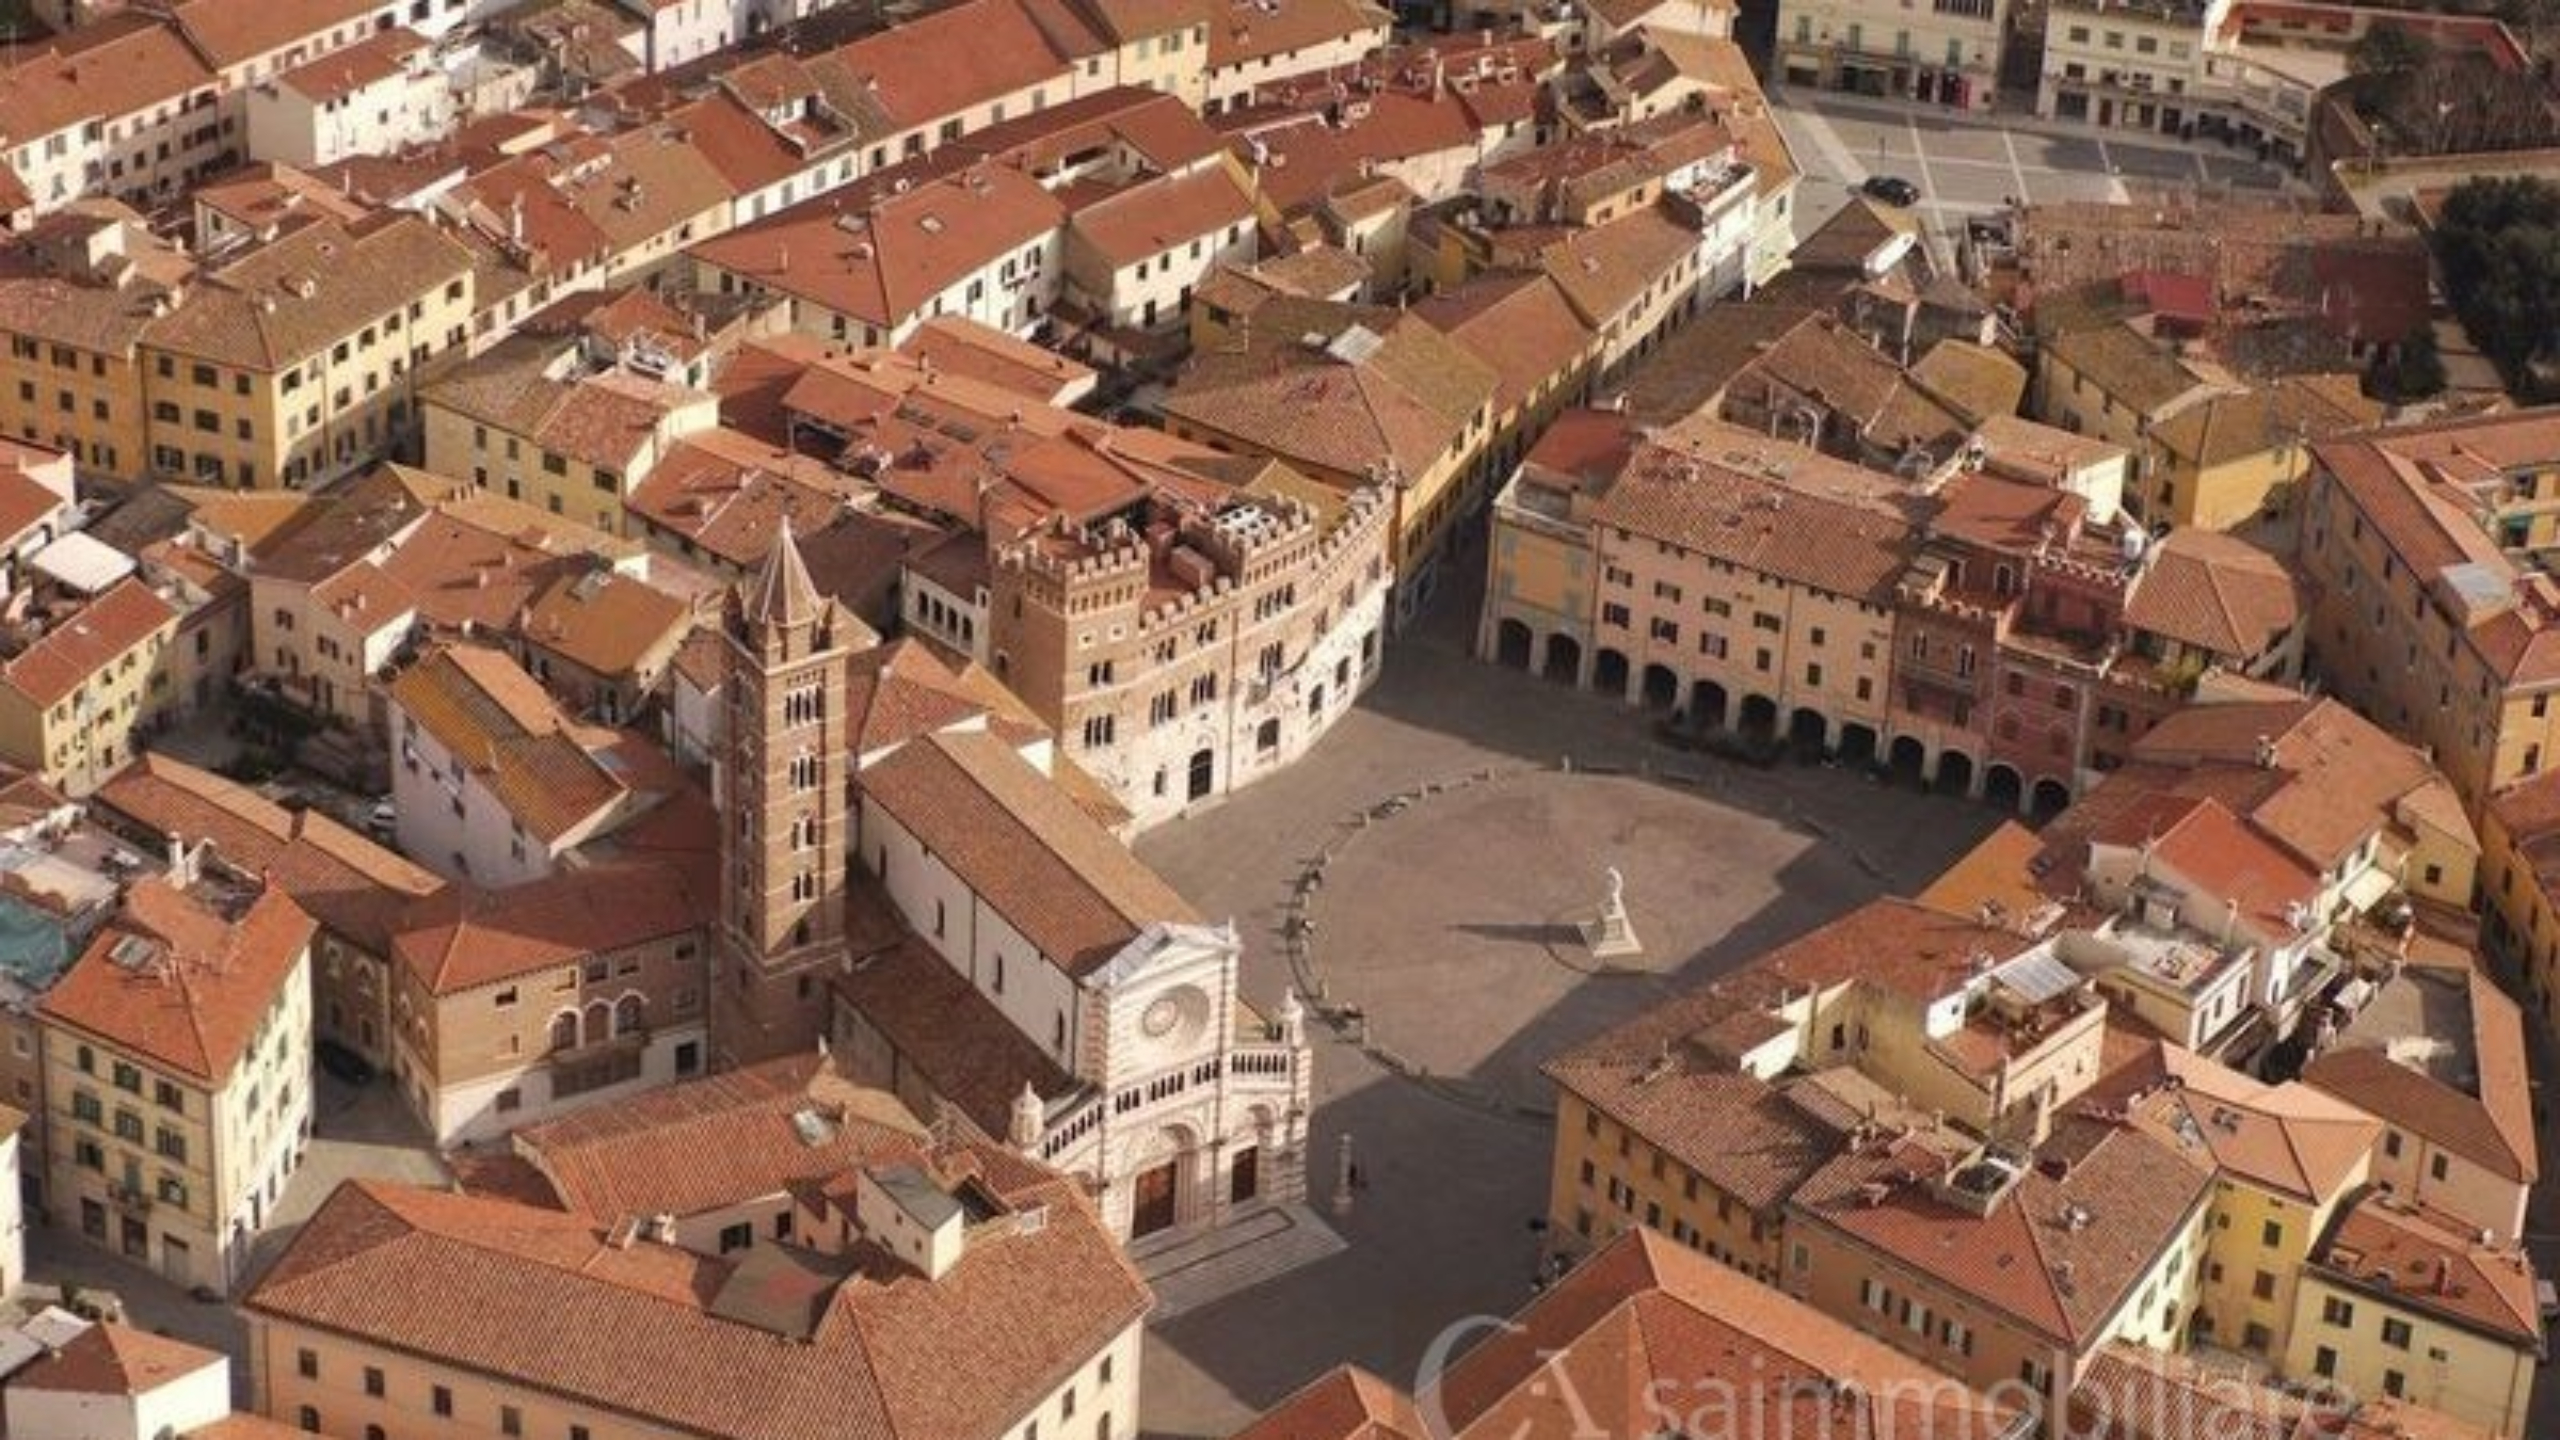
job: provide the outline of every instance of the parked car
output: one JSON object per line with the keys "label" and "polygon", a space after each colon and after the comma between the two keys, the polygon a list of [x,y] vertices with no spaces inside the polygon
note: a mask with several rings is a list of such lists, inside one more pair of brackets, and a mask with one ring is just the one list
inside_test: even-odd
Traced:
{"label": "parked car", "polygon": [[1918,186],[1906,179],[1888,175],[1874,175],[1865,180],[1860,188],[1868,197],[1890,205],[1906,208],[1917,204],[1922,196]]}
{"label": "parked car", "polygon": [[315,1043],[315,1058],[322,1069],[343,1083],[360,1087],[374,1079],[375,1069],[364,1057],[337,1041],[322,1039]]}
{"label": "parked car", "polygon": [[366,815],[364,829],[371,838],[387,843],[396,835],[398,818],[396,806],[391,799],[385,798],[374,803]]}

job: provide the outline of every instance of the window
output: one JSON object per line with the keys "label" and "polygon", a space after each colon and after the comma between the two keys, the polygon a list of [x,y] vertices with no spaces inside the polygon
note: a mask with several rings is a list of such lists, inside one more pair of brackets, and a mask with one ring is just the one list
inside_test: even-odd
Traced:
{"label": "window", "polygon": [[2322,1378],[2335,1378],[2337,1363],[2337,1352],[2329,1346],[2316,1347],[2313,1368],[2315,1373]]}
{"label": "window", "polygon": [[501,1405],[499,1413],[499,1428],[502,1435],[510,1437],[522,1436],[522,1414],[518,1407],[511,1405]]}
{"label": "window", "polygon": [[118,1061],[112,1067],[112,1083],[118,1088],[131,1093],[140,1093],[141,1083],[141,1073],[138,1068],[126,1062]]}
{"label": "window", "polygon": [[2283,1225],[2279,1221],[2268,1220],[2262,1225],[2262,1246],[2266,1248],[2278,1248],[2283,1244]]}
{"label": "window", "polygon": [[2259,1270],[2253,1275],[2252,1292],[2254,1298],[2263,1301],[2271,1300],[2275,1297],[2276,1277],[2268,1271]]}
{"label": "window", "polygon": [[385,1373],[378,1367],[368,1366],[363,1369],[363,1381],[364,1393],[369,1396],[378,1398],[384,1396],[386,1389]]}
{"label": "window", "polygon": [[754,1241],[754,1228],[751,1222],[739,1222],[723,1228],[719,1235],[719,1252],[726,1254],[751,1247]]}
{"label": "window", "polygon": [[317,1379],[319,1374],[319,1359],[315,1351],[308,1348],[302,1348],[297,1351],[296,1360],[297,1374],[303,1379]]}
{"label": "window", "polygon": [[2322,1309],[2322,1320],[2332,1327],[2351,1327],[2354,1319],[2354,1308],[2352,1303],[2340,1297],[2332,1296],[2324,1298]]}
{"label": "window", "polygon": [[449,1387],[439,1384],[431,1386],[431,1409],[434,1414],[441,1417],[450,1417],[453,1413],[453,1396]]}
{"label": "window", "polygon": [[2405,1320],[2386,1316],[2381,1325],[2381,1338],[2385,1345],[2404,1351],[2410,1348],[2412,1337],[2412,1326]]}
{"label": "window", "polygon": [[2438,1181],[2443,1181],[2448,1178],[2449,1164],[2447,1156],[2440,1151],[2430,1157],[2429,1168],[2430,1177]]}

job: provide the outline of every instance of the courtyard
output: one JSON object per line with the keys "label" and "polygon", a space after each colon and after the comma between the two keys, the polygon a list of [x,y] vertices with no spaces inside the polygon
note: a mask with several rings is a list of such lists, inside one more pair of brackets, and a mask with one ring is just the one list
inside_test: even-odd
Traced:
{"label": "courtyard", "polygon": [[[1322,984],[1326,1005],[1356,1010],[1359,1021],[1319,1031],[1318,1094],[1309,1155],[1311,1201],[1349,1242],[1344,1252],[1163,1324],[1152,1333],[1145,1376],[1148,1432],[1220,1435],[1323,1369],[1346,1358],[1404,1384],[1438,1332],[1466,1316],[1507,1314],[1526,1298],[1541,1246],[1530,1220],[1545,1213],[1549,1147],[1540,1063],[1551,1054],[1872,896],[1923,884],[1999,821],[1994,810],[1818,764],[1758,770],[1655,744],[1645,717],[1610,700],[1476,661],[1464,649],[1474,598],[1451,594],[1396,646],[1380,684],[1315,752],[1281,776],[1142,837],[1137,849],[1210,919],[1234,918],[1248,939],[1246,989],[1266,1005],[1296,978]],[[1573,926],[1598,906],[1614,866],[1645,953],[1605,972],[1588,959]],[[1346,1214],[1334,1209],[1344,1138],[1362,1176]],[[1293,904],[1309,861],[1328,852],[1321,885]]]}

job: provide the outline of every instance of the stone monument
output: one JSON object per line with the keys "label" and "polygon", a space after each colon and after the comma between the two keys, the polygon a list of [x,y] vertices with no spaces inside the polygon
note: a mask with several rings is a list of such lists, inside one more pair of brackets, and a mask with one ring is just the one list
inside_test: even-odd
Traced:
{"label": "stone monument", "polygon": [[1614,865],[1607,870],[1607,893],[1596,917],[1581,923],[1580,932],[1586,947],[1594,958],[1605,959],[1640,954],[1643,948],[1629,921],[1623,896],[1624,881],[1620,871]]}

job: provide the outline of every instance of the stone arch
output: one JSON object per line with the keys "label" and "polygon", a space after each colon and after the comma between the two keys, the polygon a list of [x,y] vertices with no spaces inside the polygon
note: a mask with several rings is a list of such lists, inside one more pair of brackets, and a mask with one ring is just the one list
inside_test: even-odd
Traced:
{"label": "stone arch", "polygon": [[1604,647],[1597,652],[1594,670],[1593,687],[1602,692],[1620,696],[1627,695],[1630,667],[1630,662],[1624,653],[1614,648]]}
{"label": "stone arch", "polygon": [[1951,749],[1941,752],[1937,760],[1932,783],[1935,790],[1963,795],[1970,793],[1975,773],[1975,762],[1969,754],[1960,750]]}
{"label": "stone arch", "polygon": [[1493,660],[1505,668],[1525,670],[1530,668],[1535,641],[1534,633],[1526,623],[1515,618],[1504,618],[1496,626]]}
{"label": "stone arch", "polygon": [[1984,777],[1984,797],[1991,805],[2004,810],[2015,811],[2022,808],[2024,797],[2024,779],[2015,768],[2003,762],[1995,762],[1987,767]]}
{"label": "stone arch", "polygon": [[1788,737],[1790,744],[1800,749],[1819,752],[1829,749],[1830,723],[1828,717],[1814,707],[1798,707],[1790,713],[1788,725]]}
{"label": "stone arch", "polygon": [[2051,777],[2042,777],[2034,783],[2029,795],[2029,814],[2039,822],[2050,820],[2068,808],[2073,799],[2071,788],[2061,780]]}
{"label": "stone arch", "polygon": [[623,993],[615,1002],[613,1016],[613,1032],[617,1037],[638,1033],[647,1026],[647,1001],[637,990]]}
{"label": "stone arch", "polygon": [[1642,671],[1640,693],[1641,702],[1647,709],[1667,711],[1676,706],[1681,688],[1681,678],[1667,665],[1656,662],[1647,664]]}
{"label": "stone arch", "polygon": [[1871,764],[1879,755],[1879,735],[1872,726],[1857,722],[1848,722],[1841,725],[1836,749],[1839,759],[1844,763],[1862,765]]}
{"label": "stone arch", "polygon": [[1925,744],[1915,736],[1903,735],[1892,740],[1887,755],[1887,766],[1894,777],[1924,782],[1928,771],[1928,756]]}
{"label": "stone arch", "polygon": [[1542,672],[1547,679],[1566,684],[1579,684],[1582,655],[1582,644],[1571,635],[1558,634],[1548,637]]}
{"label": "stone arch", "polygon": [[574,1009],[564,1009],[551,1016],[548,1029],[549,1048],[553,1050],[568,1050],[578,1048],[581,1038],[581,1025],[579,1013]]}
{"label": "stone arch", "polygon": [[1693,724],[1701,731],[1720,729],[1727,723],[1731,706],[1729,695],[1724,686],[1714,681],[1700,681],[1693,688],[1690,701],[1690,713]]}

